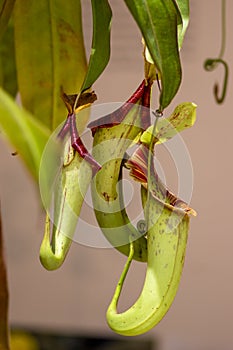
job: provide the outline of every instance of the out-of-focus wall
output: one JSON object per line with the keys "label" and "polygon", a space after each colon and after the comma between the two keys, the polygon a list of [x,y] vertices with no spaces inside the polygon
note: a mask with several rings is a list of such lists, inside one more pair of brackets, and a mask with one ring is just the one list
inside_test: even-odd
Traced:
{"label": "out-of-focus wall", "polygon": [[[191,1],[191,22],[182,54],[183,82],[173,106],[183,101],[193,101],[198,105],[196,126],[182,134],[191,157],[194,171],[194,183],[192,205],[198,212],[198,217],[192,218],[185,265],[179,290],[172,307],[162,322],[145,336],[158,338],[160,342],[160,350],[229,350],[233,348],[232,316],[233,312],[232,296],[233,292],[233,261],[232,257],[233,237],[232,221],[233,211],[232,195],[233,161],[232,157],[233,139],[232,95],[233,91],[231,74],[226,102],[220,106],[215,103],[212,91],[216,80],[222,86],[222,71],[220,67],[215,72],[209,73],[203,70],[203,62],[208,57],[215,57],[220,50],[221,9],[219,0]],[[113,249],[98,249],[74,244],[64,265],[58,272],[48,272],[41,267],[38,256],[39,248],[43,233],[44,214],[38,200],[38,191],[18,158],[10,156],[12,149],[1,141],[0,151],[1,157],[0,177],[1,195],[1,206],[7,254],[11,301],[10,306],[10,318],[12,323],[33,327],[74,331],[78,333],[112,334],[105,322],[105,312],[126,259]],[[112,57],[109,66],[94,87],[100,102],[124,101],[143,79],[143,63],[141,57],[140,35],[123,2],[112,0],[113,14]],[[129,276],[121,305],[129,305],[140,291],[145,270],[143,264],[135,263]],[[227,45],[225,57],[232,68],[233,50],[231,34],[233,30],[232,18],[233,10],[233,1],[227,1]],[[89,9],[85,9],[85,26],[88,27],[88,17]]]}

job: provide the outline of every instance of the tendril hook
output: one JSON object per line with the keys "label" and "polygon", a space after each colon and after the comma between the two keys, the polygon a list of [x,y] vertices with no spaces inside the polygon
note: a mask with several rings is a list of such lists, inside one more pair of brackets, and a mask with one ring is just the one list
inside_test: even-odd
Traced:
{"label": "tendril hook", "polygon": [[204,68],[208,71],[212,71],[220,64],[222,64],[224,68],[224,76],[222,92],[220,96],[219,95],[219,85],[216,83],[214,86],[214,94],[216,102],[219,104],[223,103],[224,100],[226,95],[228,80],[229,75],[229,71],[228,64],[224,60],[220,58],[215,58],[217,59],[207,59],[204,64]]}

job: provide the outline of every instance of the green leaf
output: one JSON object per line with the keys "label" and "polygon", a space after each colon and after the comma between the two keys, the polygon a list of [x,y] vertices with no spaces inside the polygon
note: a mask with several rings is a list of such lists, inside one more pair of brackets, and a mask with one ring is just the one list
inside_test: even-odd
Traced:
{"label": "green leaf", "polygon": [[162,88],[160,96],[160,109],[162,110],[169,105],[173,98],[176,94],[181,82],[181,67],[178,47],[177,26],[181,20],[176,7],[172,0],[140,0],[136,1],[128,0],[124,0],[130,11],[137,23],[141,31],[152,58],[161,75]]}
{"label": "green leaf", "polygon": [[[178,105],[173,112],[168,118],[163,118],[159,119],[156,125],[156,130],[154,136],[154,142],[157,144],[163,143],[175,136],[178,133],[194,125],[196,118],[196,108],[197,106],[193,103],[189,102],[185,102]],[[154,126],[152,125],[141,135],[140,141],[145,144],[150,144],[151,139],[151,135],[153,131]]]}
{"label": "green leaf", "polygon": [[109,61],[110,57],[110,34],[111,24],[112,12],[107,0],[92,0],[93,26],[93,31],[92,46],[88,69],[83,85],[81,90],[83,91],[91,87],[92,85],[97,79],[101,74],[107,65]]}
{"label": "green leaf", "polygon": [[6,29],[14,7],[15,0],[0,0],[0,40]]}
{"label": "green leaf", "polygon": [[14,31],[13,26],[14,25],[10,24],[4,34],[0,41],[0,86],[4,89],[14,97],[16,96],[18,90],[17,81],[16,64],[15,59],[14,36]]}
{"label": "green leaf", "polygon": [[30,0],[17,0],[15,4],[14,15],[16,56],[17,69],[19,89],[23,105],[27,109],[38,119],[47,126],[50,130],[54,130],[65,118],[67,113],[64,105],[60,97],[60,92],[61,86],[67,94],[79,93],[86,72],[86,61],[83,40],[81,17],[81,9],[80,0],[71,0],[67,1],[59,0],[46,0],[42,1]]}
{"label": "green leaf", "polygon": [[0,124],[1,130],[5,134],[7,138],[19,154],[23,159],[33,176],[38,180],[38,175],[40,163],[41,158],[43,150],[48,139],[50,135],[50,131],[42,124],[26,111],[18,106],[16,104],[12,98],[4,91],[0,88]]}
{"label": "green leaf", "polygon": [[185,34],[189,23],[189,0],[173,0],[174,4],[176,5],[180,15],[181,19],[181,23],[178,24],[178,40],[179,48],[181,48],[183,43],[184,37]]}

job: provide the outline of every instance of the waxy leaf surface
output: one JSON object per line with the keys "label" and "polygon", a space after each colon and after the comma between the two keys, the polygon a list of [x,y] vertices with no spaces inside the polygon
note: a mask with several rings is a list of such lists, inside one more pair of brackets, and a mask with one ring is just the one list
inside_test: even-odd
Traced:
{"label": "waxy leaf surface", "polygon": [[30,111],[33,115],[47,126],[50,130],[54,130],[66,117],[66,109],[60,97],[60,92],[61,86],[67,94],[79,93],[86,71],[86,63],[81,22],[81,6],[79,0],[71,0],[67,1],[59,0],[47,0],[41,1],[23,0],[19,0],[15,3],[14,14],[15,36],[16,57],[19,88],[23,106]]}
{"label": "waxy leaf surface", "polygon": [[0,122],[1,130],[6,136],[17,152],[22,158],[26,164],[33,176],[37,179],[38,175],[39,167],[42,154],[44,147],[48,139],[50,134],[49,130],[42,124],[34,118],[28,112],[16,105],[13,99],[6,93],[0,88]]}
{"label": "waxy leaf surface", "polygon": [[0,0],[0,40],[6,29],[12,13],[14,6],[15,0]]}
{"label": "waxy leaf surface", "polygon": [[125,0],[125,2],[138,25],[141,31],[152,58],[156,66],[160,73],[162,84],[162,88],[160,96],[160,109],[163,109],[168,106],[177,92],[181,82],[181,67],[178,46],[178,42],[177,27],[180,21],[180,16],[176,6],[172,0],[141,0],[135,1],[129,0]]}
{"label": "waxy leaf surface", "polygon": [[178,24],[178,40],[179,48],[181,48],[184,38],[189,22],[189,0],[173,0],[175,5],[176,5],[180,15],[181,19],[181,23]]}
{"label": "waxy leaf surface", "polygon": [[83,91],[91,87],[92,85],[97,79],[101,74],[107,65],[109,61],[110,57],[110,35],[112,12],[107,0],[92,0],[93,26],[93,32],[92,45],[87,74],[86,75],[82,88],[82,92]]}
{"label": "waxy leaf surface", "polygon": [[9,93],[14,97],[16,96],[18,90],[17,81],[16,64],[15,59],[14,36],[14,31],[13,26],[14,25],[10,24],[0,39],[0,85],[5,91]]}

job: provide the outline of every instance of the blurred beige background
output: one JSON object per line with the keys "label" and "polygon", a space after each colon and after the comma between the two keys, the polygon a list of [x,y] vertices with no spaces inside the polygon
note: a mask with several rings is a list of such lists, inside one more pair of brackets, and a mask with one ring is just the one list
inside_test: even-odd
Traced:
{"label": "blurred beige background", "polygon": [[[222,86],[222,71],[220,66],[215,72],[210,73],[203,70],[203,62],[208,57],[216,57],[220,48],[221,26],[220,17],[221,11],[220,0],[191,1],[191,22],[182,53],[183,82],[172,107],[183,101],[193,101],[198,105],[196,126],[182,134],[187,146],[192,160],[194,172],[194,183],[192,205],[198,212],[198,216],[192,219],[184,270],[178,293],[172,307],[161,323],[145,336],[158,339],[160,345],[159,350],[233,350],[233,326],[232,322],[233,306],[233,260],[232,256],[233,244],[233,233],[231,220],[233,216],[232,190],[233,168],[232,152],[233,148],[232,83],[232,75],[230,78],[226,102],[220,106],[215,103],[212,91],[215,80]],[[125,262],[125,258],[112,249],[94,249],[74,243],[64,266],[57,272],[47,272],[40,264],[38,256],[40,243],[43,235],[44,215],[38,200],[38,191],[18,158],[11,156],[12,149],[0,140],[1,166],[0,170],[1,204],[8,263],[9,282],[11,299],[10,310],[10,320],[14,324],[45,329],[72,331],[81,334],[113,335],[105,320],[105,312]],[[113,16],[112,52],[111,63],[94,87],[100,102],[124,101],[137,86],[143,78],[140,35],[124,4],[120,1],[112,0]],[[129,305],[137,296],[143,282],[144,266],[136,262],[130,273],[121,303],[122,307]],[[233,26],[232,18],[233,10],[233,2],[227,0],[227,45],[225,57],[232,68],[233,52],[232,38]],[[89,9],[85,7],[85,27],[89,30]]]}

